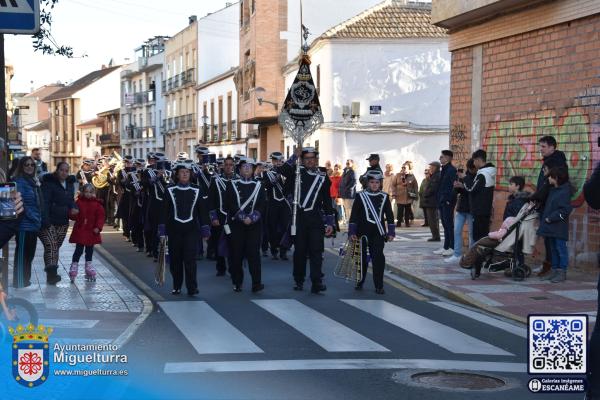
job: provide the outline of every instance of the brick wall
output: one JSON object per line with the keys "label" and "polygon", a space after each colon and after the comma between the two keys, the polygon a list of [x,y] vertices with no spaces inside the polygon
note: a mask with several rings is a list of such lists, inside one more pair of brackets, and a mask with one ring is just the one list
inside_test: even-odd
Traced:
{"label": "brick wall", "polygon": [[471,141],[472,129],[471,131],[472,81],[473,53],[472,48],[467,48],[452,52],[452,63],[450,97],[450,119],[451,123],[450,130],[450,147],[459,165],[464,165],[465,161],[470,157],[471,151]]}
{"label": "brick wall", "polygon": [[[534,31],[484,43],[481,97],[481,141],[489,156],[498,169],[494,227],[498,226],[507,193],[508,179],[515,174],[525,176],[532,191],[541,167],[541,158],[536,146],[539,137],[549,134],[557,138],[560,150],[566,152],[575,193],[572,199],[575,210],[570,220],[570,239],[569,243],[571,266],[585,266],[593,264],[600,242],[599,213],[590,209],[583,201],[582,186],[592,169],[600,160],[600,150],[597,145],[600,126],[600,14]],[[471,118],[470,114],[469,57],[472,47],[455,51],[452,58],[451,145],[458,150],[467,143],[470,135]],[[464,128],[464,135],[459,132]]]}

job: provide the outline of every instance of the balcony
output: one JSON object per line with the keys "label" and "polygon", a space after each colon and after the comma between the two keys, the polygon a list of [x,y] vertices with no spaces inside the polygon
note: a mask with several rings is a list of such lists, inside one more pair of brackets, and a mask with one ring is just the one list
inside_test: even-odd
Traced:
{"label": "balcony", "polygon": [[108,134],[104,134],[99,136],[99,142],[100,146],[110,146],[119,145],[120,143],[120,137],[118,133],[112,133]]}
{"label": "balcony", "polygon": [[196,82],[195,68],[191,68],[162,82],[163,93],[176,90],[180,88],[186,87],[190,85],[194,85]]}

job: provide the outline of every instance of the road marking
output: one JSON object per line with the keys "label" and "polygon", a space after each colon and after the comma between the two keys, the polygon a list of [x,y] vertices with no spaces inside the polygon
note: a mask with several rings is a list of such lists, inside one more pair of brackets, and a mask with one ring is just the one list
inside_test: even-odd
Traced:
{"label": "road marking", "polygon": [[93,320],[71,319],[40,319],[39,323],[49,327],[56,328],[81,329],[88,329],[92,328],[99,323],[99,320]]}
{"label": "road marking", "polygon": [[200,354],[252,353],[262,353],[263,351],[231,324],[215,311],[204,301],[174,301],[172,302],[160,302],[159,305],[196,350]]}
{"label": "road marking", "polygon": [[517,326],[486,315],[454,304],[434,301],[429,303],[445,309],[465,316],[475,320],[505,331],[524,338],[527,338],[527,328]]}
{"label": "road marking", "polygon": [[465,354],[496,355],[500,355],[513,356],[513,354],[463,333],[457,330],[402,308],[383,300],[352,300],[348,299],[342,301],[354,307],[371,314],[415,335],[431,342],[454,353]]}
{"label": "road marking", "polygon": [[253,300],[253,302],[292,327],[313,341],[321,347],[330,352],[385,352],[389,350],[343,325],[318,312],[294,299],[279,299],[275,300]]}
{"label": "road marking", "polygon": [[487,362],[475,361],[445,360],[413,359],[328,359],[324,360],[277,360],[243,361],[205,362],[178,362],[166,363],[163,370],[164,374],[186,373],[235,372],[280,371],[325,370],[411,369],[460,370],[514,373],[526,373],[527,365],[522,363]]}

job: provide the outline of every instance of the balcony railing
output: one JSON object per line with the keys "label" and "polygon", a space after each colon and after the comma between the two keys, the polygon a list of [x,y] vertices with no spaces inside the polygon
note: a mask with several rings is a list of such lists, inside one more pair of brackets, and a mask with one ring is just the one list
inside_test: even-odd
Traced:
{"label": "balcony railing", "polygon": [[196,81],[195,68],[191,68],[162,82],[162,88],[164,93],[170,91],[175,90],[181,87],[184,87],[191,84],[195,84]]}
{"label": "balcony railing", "polygon": [[120,137],[118,133],[111,133],[109,134],[104,134],[99,136],[99,144],[102,145],[118,145],[120,142]]}

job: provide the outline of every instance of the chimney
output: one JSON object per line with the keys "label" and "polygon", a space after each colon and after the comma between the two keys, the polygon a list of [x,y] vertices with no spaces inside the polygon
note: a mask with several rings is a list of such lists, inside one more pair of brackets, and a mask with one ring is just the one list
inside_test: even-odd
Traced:
{"label": "chimney", "polygon": [[190,25],[197,21],[197,16],[195,15],[193,15],[189,17],[189,23]]}

